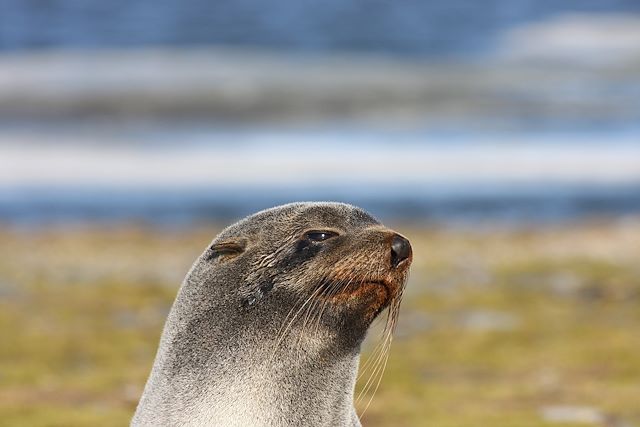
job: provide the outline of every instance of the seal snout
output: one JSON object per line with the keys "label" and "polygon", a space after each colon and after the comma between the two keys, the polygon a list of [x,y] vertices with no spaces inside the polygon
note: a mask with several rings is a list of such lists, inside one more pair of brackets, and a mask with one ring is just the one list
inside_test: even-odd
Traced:
{"label": "seal snout", "polygon": [[405,238],[399,234],[395,234],[391,241],[391,263],[394,269],[396,268],[405,261],[411,258],[412,254],[412,248],[410,242]]}

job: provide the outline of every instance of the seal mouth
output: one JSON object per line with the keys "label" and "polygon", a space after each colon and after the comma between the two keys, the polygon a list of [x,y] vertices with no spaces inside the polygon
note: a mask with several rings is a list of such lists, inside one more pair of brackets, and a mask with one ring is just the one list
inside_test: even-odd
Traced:
{"label": "seal mouth", "polygon": [[333,301],[333,302],[346,304],[362,302],[367,302],[371,309],[377,312],[385,307],[400,294],[401,286],[393,281],[386,279],[367,279],[360,280],[353,280],[346,283],[340,281],[330,280],[325,281],[322,290],[318,295]]}
{"label": "seal mouth", "polygon": [[383,288],[389,296],[393,295],[395,294],[397,290],[397,286],[395,285],[391,282],[387,280],[382,279],[380,280],[371,280],[365,281],[360,284],[360,286],[379,286]]}

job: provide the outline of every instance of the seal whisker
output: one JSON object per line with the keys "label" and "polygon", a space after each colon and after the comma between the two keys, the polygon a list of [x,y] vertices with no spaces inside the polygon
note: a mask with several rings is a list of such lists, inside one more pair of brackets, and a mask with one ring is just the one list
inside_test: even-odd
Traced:
{"label": "seal whisker", "polygon": [[[309,305],[308,305],[305,311],[304,319],[302,325],[300,329],[300,333],[297,342],[297,346],[299,346],[303,337],[304,333],[304,331],[313,313],[318,302],[317,298],[313,300],[313,302]],[[321,292],[317,295],[319,295],[323,292]]]}
{"label": "seal whisker", "polygon": [[280,336],[277,340],[272,353],[271,357],[273,358],[278,348],[283,341],[286,335],[293,324],[297,317],[301,312],[304,307],[313,299],[316,294],[321,288],[318,288],[312,293],[300,307],[295,314],[291,319]]}
{"label": "seal whisker", "polygon": [[362,418],[373,400],[381,382],[388,360],[389,356],[389,352],[391,344],[391,338],[389,344],[385,353],[384,360],[375,388],[364,409],[360,414]]}
{"label": "seal whisker", "polygon": [[381,379],[384,369],[379,369],[382,365],[384,360],[390,349],[391,343],[391,338],[388,334],[383,338],[382,345],[378,353],[373,360],[373,364],[370,367],[371,371],[365,384],[358,395],[356,402],[360,402],[368,392],[371,387],[375,381],[376,376],[379,374]]}
{"label": "seal whisker", "polygon": [[[308,306],[305,317],[304,321],[300,329],[299,336],[296,345],[299,351],[300,347],[300,344],[304,335],[304,331],[306,327],[308,320],[312,319],[312,316],[315,311],[316,306],[320,303],[318,297],[325,293],[326,281],[327,280],[323,280],[312,295],[313,300],[312,304]],[[309,324],[313,324],[312,320]],[[313,295],[317,293],[317,295]]]}
{"label": "seal whisker", "polygon": [[373,363],[379,353],[383,350],[385,342],[386,336],[385,330],[382,330],[380,333],[379,341],[371,352],[366,361],[360,368],[360,372],[358,378],[359,381],[373,366]]}
{"label": "seal whisker", "polygon": [[[326,284],[321,295],[322,299],[319,303],[321,308],[313,313],[316,314],[309,324],[314,331],[312,335],[317,337],[319,332],[319,326],[322,315],[330,299],[336,292],[337,288],[339,288],[342,282],[340,281],[332,281],[327,279],[326,281],[328,286]],[[313,326],[315,323],[315,329]]]}
{"label": "seal whisker", "polygon": [[299,296],[296,301],[288,312],[283,321],[276,335],[276,337],[280,337],[281,334],[290,317],[294,312],[296,310],[301,306],[297,305],[303,302],[305,298],[305,296]]}
{"label": "seal whisker", "polygon": [[390,339],[388,334],[386,334],[383,339],[381,349],[375,357],[371,372],[365,384],[358,395],[356,401],[359,402],[367,392],[373,379],[378,371],[380,364],[381,360],[383,359],[385,354],[388,350],[390,346]]}
{"label": "seal whisker", "polygon": [[[399,309],[402,299],[403,294],[402,292],[393,300],[389,310],[387,321],[387,325],[385,326],[386,336],[384,339],[386,349],[383,353],[384,355],[381,369],[373,392],[365,408],[360,415],[362,417],[371,403],[378,389],[388,361],[389,353],[393,338],[393,333],[397,324],[397,320],[399,316]],[[357,401],[360,401],[361,397],[370,389],[369,382],[374,376],[373,372],[367,383],[359,395]],[[408,277],[404,279],[403,288]],[[379,369],[378,365],[374,371],[374,372]]]}
{"label": "seal whisker", "polygon": [[[365,374],[368,371],[375,365],[374,361],[377,360],[379,353],[383,350],[385,342],[385,338],[387,325],[389,321],[390,311],[391,310],[387,310],[387,315],[385,323],[385,327],[382,331],[380,335],[380,339],[378,343],[374,348],[364,364],[361,366],[359,375],[357,380],[360,380]],[[376,277],[382,277],[381,271],[383,268],[383,262],[376,262]]]}
{"label": "seal whisker", "polygon": [[338,286],[336,282],[331,282],[328,287],[323,294],[323,299],[320,310],[317,311],[317,315],[315,321],[312,320],[311,325],[316,324],[314,336],[317,336],[319,329],[319,323],[323,313],[328,303],[329,299],[334,293],[334,289]]}
{"label": "seal whisker", "polygon": [[338,294],[348,287],[352,279],[351,279],[345,283],[347,284],[342,285],[343,281],[333,282],[330,286],[325,296],[325,300],[323,305],[317,317],[316,323],[315,334],[317,335],[319,331],[319,328],[322,315],[328,303],[330,298]]}
{"label": "seal whisker", "polygon": [[[399,312],[399,308],[402,297],[401,291],[392,301],[389,307],[387,315],[387,320],[383,332],[382,349],[375,359],[374,368],[364,386],[358,396],[355,402],[359,402],[369,390],[373,384],[372,380],[377,376],[376,386],[365,408],[360,415],[361,416],[366,412],[378,388],[386,367],[389,352],[393,338],[393,332],[395,329]],[[403,282],[401,289],[405,286]]]}
{"label": "seal whisker", "polygon": [[[383,375],[384,371],[386,367],[386,363],[391,345],[392,339],[393,338],[388,334],[384,341],[383,349],[380,353],[376,359],[375,366],[368,379],[358,395],[355,403],[359,403],[367,394],[371,388],[375,383],[379,383]],[[373,395],[369,398],[372,399]]]}

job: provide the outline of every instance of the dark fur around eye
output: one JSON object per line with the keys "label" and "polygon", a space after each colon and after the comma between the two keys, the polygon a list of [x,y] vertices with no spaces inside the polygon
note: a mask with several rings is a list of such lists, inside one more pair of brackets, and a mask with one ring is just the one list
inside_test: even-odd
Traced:
{"label": "dark fur around eye", "polygon": [[293,252],[280,260],[279,264],[288,268],[290,268],[301,264],[315,256],[315,255],[322,250],[322,245],[316,243],[310,240],[305,237],[305,238],[298,240],[293,248]]}
{"label": "dark fur around eye", "polygon": [[327,240],[338,235],[338,233],[331,231],[314,230],[306,233],[306,238],[311,241],[318,242]]}
{"label": "dark fur around eye", "polygon": [[313,257],[325,248],[321,243],[333,237],[339,236],[337,232],[329,231],[315,230],[305,233],[303,237],[297,241],[294,248],[294,252],[284,259],[282,260],[283,264],[290,266],[299,265]]}

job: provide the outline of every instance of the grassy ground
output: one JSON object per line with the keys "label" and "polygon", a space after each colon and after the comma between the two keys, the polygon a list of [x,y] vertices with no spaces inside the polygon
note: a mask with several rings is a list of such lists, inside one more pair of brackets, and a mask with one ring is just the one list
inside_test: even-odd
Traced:
{"label": "grassy ground", "polygon": [[[442,230],[396,227],[411,238],[416,256],[400,322],[384,379],[362,422],[368,426],[433,426],[438,427],[599,425],[609,427],[640,426],[640,219],[613,224],[597,223],[523,231],[493,230]],[[160,233],[140,227],[122,227],[32,231],[0,229],[0,426],[122,426],[128,423],[149,371],[164,319],[184,272],[217,231],[213,226]]]}

